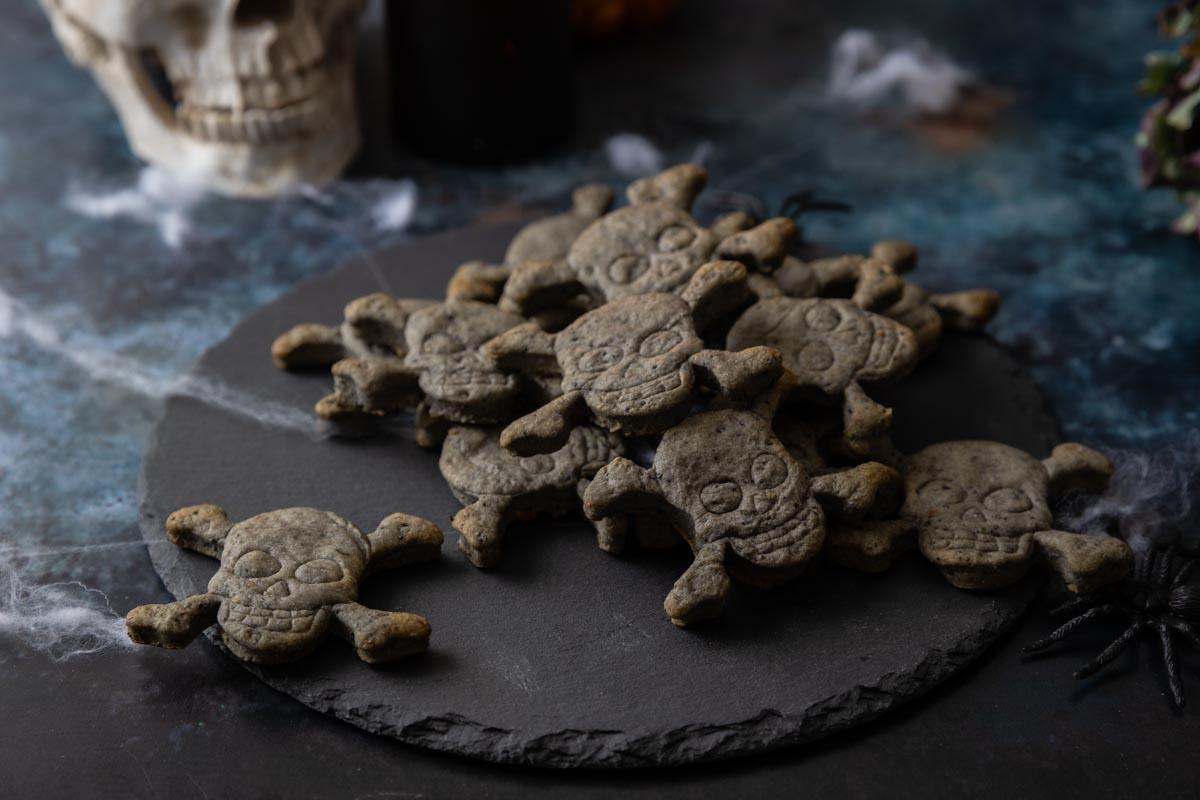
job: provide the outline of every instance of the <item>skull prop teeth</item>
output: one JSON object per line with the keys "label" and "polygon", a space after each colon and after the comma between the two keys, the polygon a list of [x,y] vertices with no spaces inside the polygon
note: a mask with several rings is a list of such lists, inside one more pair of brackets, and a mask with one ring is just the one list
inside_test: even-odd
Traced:
{"label": "skull prop teeth", "polygon": [[427,650],[431,629],[425,618],[409,613],[376,611],[356,603],[360,579],[372,572],[436,558],[443,540],[441,531],[430,522],[401,513],[389,516],[369,535],[335,514],[308,508],[293,508],[264,513],[234,525],[218,506],[204,505],[179,509],[167,519],[167,538],[180,546],[220,560],[220,567],[209,583],[208,592],[164,605],[147,605],[131,609],[126,618],[130,638],[137,643],[181,649],[212,623],[219,624],[225,646],[242,661],[269,664],[291,662],[314,650],[330,631],[353,644],[359,658],[368,663],[386,662]]}
{"label": "skull prop teeth", "polygon": [[561,304],[565,298],[584,293],[592,306],[634,295],[658,293],[682,293],[700,266],[717,258],[737,260],[762,272],[778,265],[783,260],[788,242],[796,235],[795,223],[783,218],[768,220],[752,230],[720,231],[701,226],[689,212],[708,177],[704,169],[696,164],[682,164],[631,184],[626,192],[631,205],[603,215],[589,225],[574,241],[566,258],[526,264],[511,276],[500,301],[504,307],[529,316]]}
{"label": "skull prop teeth", "polygon": [[904,460],[900,467],[906,496],[898,519],[850,526],[831,531],[828,549],[833,560],[864,571],[884,571],[899,554],[916,545],[953,586],[964,589],[994,589],[1012,584],[1024,575],[1035,555],[1049,563],[1072,592],[1085,593],[1122,578],[1132,563],[1132,553],[1124,542],[1108,535],[1089,535],[1053,530],[1048,494],[1066,489],[1104,490],[1113,467],[1106,457],[1080,444],[1068,443],[1057,446],[1049,458],[1041,462],[1020,450],[996,442],[958,441],[935,444]]}
{"label": "skull prop teeth", "polygon": [[736,353],[704,349],[696,330],[746,296],[746,269],[736,262],[713,262],[696,271],[682,295],[660,293],[622,297],[583,315],[557,334],[547,333],[531,323],[513,329],[489,342],[484,349],[502,369],[528,374],[556,371],[561,375],[561,396],[512,423],[502,432],[501,443],[518,456],[552,452],[564,446],[573,425],[591,419],[603,428],[631,435],[647,435],[664,431],[684,417],[690,408],[698,380],[712,385],[726,396],[748,397],[770,385],[780,373],[779,354],[763,346]]}
{"label": "skull prop teeth", "polygon": [[[134,152],[148,162],[176,172],[195,172],[199,164],[211,189],[235,196],[272,196],[304,183],[321,184],[337,178],[360,145],[353,94],[353,25],[364,4],[358,0],[41,0],[61,44],[74,61],[89,69],[114,106]],[[159,62],[171,87],[167,96],[158,90],[148,60]]]}
{"label": "skull prop teeth", "polygon": [[733,350],[759,345],[774,347],[781,353],[784,365],[796,376],[799,388],[815,398],[831,398],[840,402],[843,410],[845,444],[852,452],[867,453],[878,439],[890,429],[892,410],[873,402],[862,389],[860,382],[883,382],[901,377],[915,366],[918,351],[915,337],[909,329],[899,323],[864,310],[849,300],[777,297],[760,301],[747,310],[730,329],[726,344]]}
{"label": "skull prop teeth", "polygon": [[[465,506],[454,518],[453,525],[460,534],[459,548],[476,567],[492,567],[498,559],[504,531],[513,519],[527,519],[537,514],[560,515],[579,510],[583,493],[596,471],[624,451],[619,437],[591,426],[579,426],[572,431],[566,446],[553,453],[522,457],[514,456],[499,445],[499,428],[451,427],[444,441],[439,464],[441,472],[455,495]],[[624,519],[606,519],[596,523],[598,540],[602,549],[611,550],[623,545],[626,525]]]}
{"label": "skull prop teeth", "polygon": [[678,579],[663,605],[673,623],[682,627],[719,615],[730,588],[730,574],[753,585],[769,587],[796,576],[820,549],[825,537],[825,514],[817,494],[837,499],[838,508],[854,508],[876,516],[888,510],[865,507],[860,498],[879,497],[885,504],[887,492],[878,490],[880,475],[886,476],[887,468],[879,465],[883,473],[853,472],[814,481],[774,434],[770,422],[782,391],[765,392],[755,410],[724,409],[700,413],[665,432],[650,468],[646,469],[620,457],[599,471],[585,493],[584,510],[592,520],[639,512],[664,512],[695,553],[693,565]]}

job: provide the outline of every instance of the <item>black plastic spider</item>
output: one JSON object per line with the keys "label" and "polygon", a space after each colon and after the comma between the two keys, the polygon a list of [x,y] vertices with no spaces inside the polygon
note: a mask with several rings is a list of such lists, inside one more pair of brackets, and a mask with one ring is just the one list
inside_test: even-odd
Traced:
{"label": "black plastic spider", "polygon": [[1188,582],[1200,562],[1195,551],[1183,551],[1174,546],[1152,550],[1137,560],[1133,575],[1115,586],[1072,601],[1052,611],[1054,616],[1086,609],[1063,624],[1046,637],[1025,647],[1027,653],[1039,651],[1069,636],[1085,623],[1103,616],[1122,615],[1130,620],[1129,626],[1094,659],[1073,674],[1080,679],[1090,676],[1115,659],[1142,630],[1151,629],[1156,631],[1161,645],[1170,691],[1176,705],[1182,707],[1185,702],[1183,686],[1179,673],[1172,633],[1182,634],[1195,648],[1200,648],[1200,587]]}
{"label": "black plastic spider", "polygon": [[812,211],[830,211],[844,213],[852,212],[854,207],[841,201],[820,199],[813,190],[801,190],[788,195],[783,199],[779,211],[779,216],[786,216],[794,219]]}

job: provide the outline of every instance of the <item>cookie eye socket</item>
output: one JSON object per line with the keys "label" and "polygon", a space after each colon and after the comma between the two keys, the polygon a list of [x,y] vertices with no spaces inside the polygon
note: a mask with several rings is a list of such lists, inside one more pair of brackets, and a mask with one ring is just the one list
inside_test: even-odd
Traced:
{"label": "cookie eye socket", "polygon": [[639,348],[639,354],[645,357],[652,357],[660,355],[669,351],[682,342],[682,336],[677,330],[661,330],[652,333],[643,340]]}
{"label": "cookie eye socket", "polygon": [[337,562],[329,559],[316,559],[305,563],[296,569],[295,578],[302,583],[309,584],[329,583],[339,581],[343,578],[343,570]]}
{"label": "cookie eye socket", "polygon": [[235,575],[245,578],[260,578],[272,575],[280,570],[282,564],[274,557],[263,550],[251,550],[239,557],[234,566]]}
{"label": "cookie eye socket", "polygon": [[594,348],[583,355],[579,360],[577,365],[579,369],[588,372],[597,372],[608,368],[620,362],[624,353],[621,348],[612,345]]}
{"label": "cookie eye socket", "polygon": [[1030,510],[1033,504],[1028,495],[1019,489],[1008,487],[1002,487],[991,492],[983,498],[983,505],[990,510],[1005,513],[1020,513]]}
{"label": "cookie eye socket", "polygon": [[531,474],[544,474],[550,472],[554,467],[554,459],[549,455],[542,454],[532,456],[519,458],[518,463],[523,470]]}
{"label": "cookie eye socket", "polygon": [[818,341],[811,341],[803,345],[796,356],[798,366],[803,370],[811,372],[823,372],[829,369],[835,362],[835,357],[833,351],[826,343]]}
{"label": "cookie eye socket", "polygon": [[932,505],[952,505],[962,502],[965,498],[965,493],[961,488],[945,480],[936,479],[927,482],[917,489],[917,495],[924,501]]}
{"label": "cookie eye socket", "polygon": [[657,245],[659,252],[665,253],[678,251],[686,248],[695,240],[696,232],[683,225],[671,225],[664,229],[658,236]]}
{"label": "cookie eye socket", "polygon": [[817,303],[805,313],[805,321],[812,330],[825,332],[835,330],[841,322],[842,316],[838,308],[826,303]]}
{"label": "cookie eye socket", "polygon": [[705,485],[700,494],[700,500],[705,509],[714,514],[725,514],[738,508],[742,501],[742,491],[736,483],[731,481],[719,481]]}
{"label": "cookie eye socket", "polygon": [[424,353],[441,355],[457,352],[463,349],[463,344],[450,335],[443,332],[432,333],[422,344],[422,350]]}
{"label": "cookie eye socket", "polygon": [[751,478],[757,488],[764,489],[771,489],[777,487],[787,478],[789,470],[786,463],[779,457],[770,453],[763,453],[756,457],[751,466]]}
{"label": "cookie eye socket", "polygon": [[610,264],[607,273],[610,279],[617,284],[627,284],[632,282],[645,271],[646,263],[642,258],[631,254],[617,256]]}

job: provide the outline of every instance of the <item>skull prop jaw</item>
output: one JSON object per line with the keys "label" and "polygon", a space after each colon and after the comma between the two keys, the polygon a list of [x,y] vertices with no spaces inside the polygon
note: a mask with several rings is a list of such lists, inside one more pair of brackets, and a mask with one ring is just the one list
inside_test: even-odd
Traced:
{"label": "skull prop jaw", "polygon": [[222,598],[218,618],[226,645],[239,659],[261,663],[281,663],[301,657],[316,647],[333,621],[333,606],[356,600],[358,583],[364,573],[370,550],[367,537],[347,521],[335,515],[301,507],[260,515],[234,526],[227,537],[220,568],[209,583],[209,592]]}
{"label": "skull prop jaw", "polygon": [[[61,44],[73,60],[89,69],[119,115],[132,150],[143,160],[174,172],[192,174],[214,190],[234,196],[270,196],[306,183],[321,184],[336,179],[360,145],[353,93],[353,22],[363,6],[362,0],[92,0],[41,0]],[[160,94],[146,65],[147,55],[161,63],[170,84],[171,98]]]}

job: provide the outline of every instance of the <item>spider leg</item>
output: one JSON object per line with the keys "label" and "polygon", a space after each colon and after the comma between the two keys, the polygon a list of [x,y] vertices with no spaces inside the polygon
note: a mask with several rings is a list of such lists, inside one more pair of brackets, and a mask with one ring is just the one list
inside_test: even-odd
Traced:
{"label": "spider leg", "polygon": [[1154,623],[1162,646],[1163,658],[1167,673],[1169,687],[1175,704],[1180,707],[1185,705],[1184,692],[1179,672],[1174,645],[1171,636],[1170,630],[1164,620],[1160,619]]}
{"label": "spider leg", "polygon": [[1157,558],[1157,551],[1149,549],[1137,563],[1134,579],[1140,583],[1146,581]]}
{"label": "spider leg", "polygon": [[1067,621],[1050,634],[1044,638],[1024,647],[1024,652],[1029,653],[1041,650],[1069,636],[1079,627],[1090,620],[1103,615],[1124,611],[1121,607],[1116,604],[1111,603],[1093,608]]}
{"label": "spider leg", "polygon": [[1163,553],[1161,558],[1158,562],[1158,567],[1154,578],[1156,586],[1166,586],[1169,582],[1170,570],[1174,562],[1175,556],[1175,547],[1173,546]]}
{"label": "spider leg", "polygon": [[1095,603],[1095,598],[1091,596],[1077,597],[1049,611],[1051,616],[1058,616],[1075,611],[1079,609],[1091,606]]}
{"label": "spider leg", "polygon": [[1120,654],[1139,631],[1147,625],[1146,621],[1139,617],[1115,640],[1091,662],[1075,672],[1075,677],[1080,680],[1093,674],[1112,661]]}
{"label": "spider leg", "polygon": [[1177,619],[1169,618],[1165,621],[1169,627],[1185,636],[1195,648],[1200,649],[1200,634],[1192,626]]}
{"label": "spider leg", "polygon": [[1172,588],[1180,586],[1186,582],[1198,565],[1200,565],[1200,560],[1191,560],[1186,562],[1172,580],[1171,585]]}

